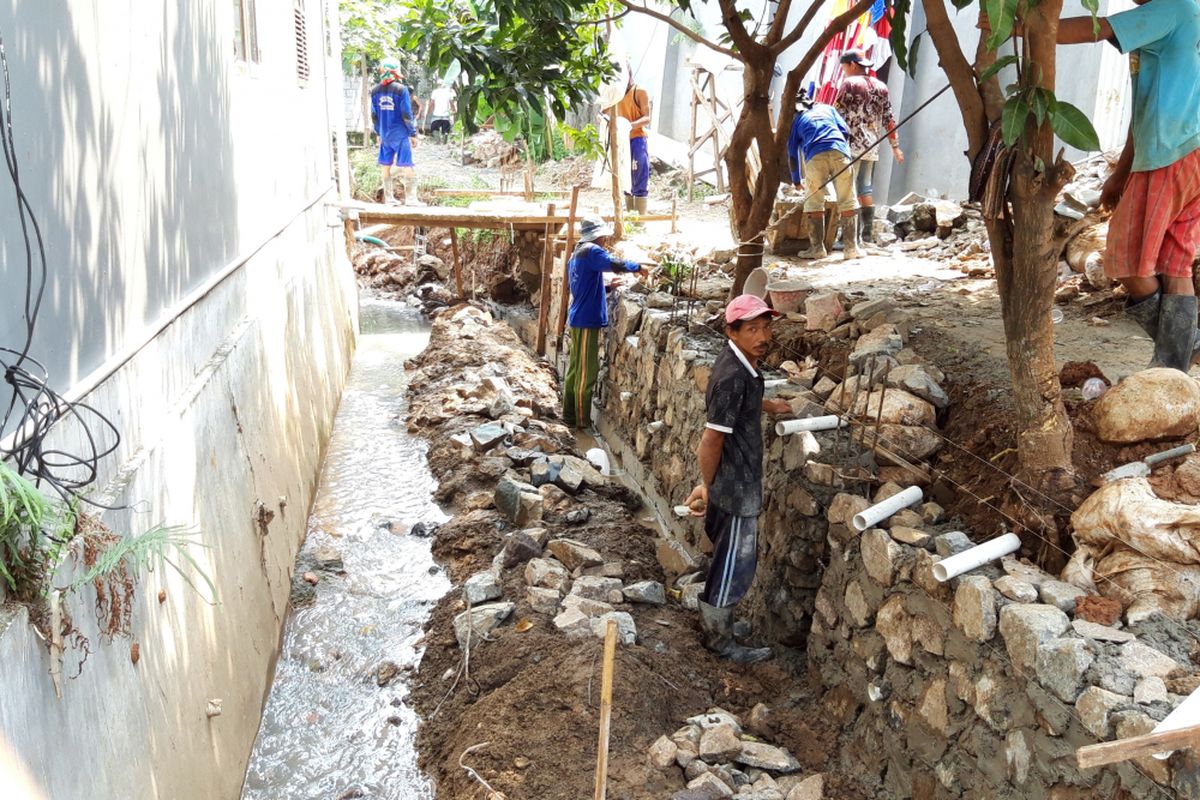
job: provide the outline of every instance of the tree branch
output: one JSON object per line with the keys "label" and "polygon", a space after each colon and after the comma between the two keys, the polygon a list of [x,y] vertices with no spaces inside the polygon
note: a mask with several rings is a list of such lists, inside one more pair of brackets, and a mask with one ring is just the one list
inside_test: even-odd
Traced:
{"label": "tree branch", "polygon": [[784,52],[793,44],[799,40],[805,31],[812,22],[819,10],[823,7],[825,0],[814,0],[793,29],[787,35],[771,46],[772,52],[778,55]]}
{"label": "tree branch", "polygon": [[742,20],[738,15],[738,10],[734,0],[717,0],[722,13],[722,20],[735,46],[744,53],[749,51],[759,46],[747,30]]}
{"label": "tree branch", "polygon": [[927,22],[927,28],[939,58],[939,62],[948,79],[956,99],[968,138],[968,158],[972,161],[986,143],[988,128],[983,99],[975,82],[975,72],[963,53],[943,0],[921,0]]}
{"label": "tree branch", "polygon": [[614,15],[600,18],[593,20],[587,20],[576,23],[578,26],[597,25],[606,23],[618,20],[626,16],[634,10],[628,6],[626,10]]}
{"label": "tree branch", "polygon": [[667,15],[652,9],[642,4],[633,3],[629,0],[617,0],[621,5],[634,12],[646,15],[665,23],[694,41],[715,51],[740,60],[739,53],[729,48],[723,47],[702,37],[679,21]]}
{"label": "tree branch", "polygon": [[[765,45],[770,46],[779,41],[783,34],[783,30],[786,24],[789,13],[792,0],[780,0],[775,12],[775,16],[764,40]],[[813,5],[818,5],[824,0],[819,0]]]}

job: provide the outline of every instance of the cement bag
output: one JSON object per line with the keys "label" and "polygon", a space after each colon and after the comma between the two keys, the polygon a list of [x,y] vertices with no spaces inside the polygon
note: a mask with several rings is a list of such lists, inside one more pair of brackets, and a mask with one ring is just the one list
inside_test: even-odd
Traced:
{"label": "cement bag", "polygon": [[1128,443],[1189,436],[1195,432],[1200,414],[1200,384],[1181,371],[1165,368],[1151,368],[1132,374],[1104,394],[1092,409],[1098,437],[1105,442]]}
{"label": "cement bag", "polygon": [[1075,541],[1098,554],[1107,553],[1120,543],[1139,553],[1177,565],[1200,564],[1200,507],[1163,500],[1155,495],[1146,478],[1128,478],[1107,484],[1091,495],[1071,516]]}
{"label": "cement bag", "polygon": [[1200,613],[1200,565],[1174,564],[1154,559],[1124,547],[1098,560],[1094,569],[1095,582],[1101,594],[1120,601],[1125,608],[1125,616],[1128,623],[1135,624],[1158,612],[1176,619],[1192,619]]}

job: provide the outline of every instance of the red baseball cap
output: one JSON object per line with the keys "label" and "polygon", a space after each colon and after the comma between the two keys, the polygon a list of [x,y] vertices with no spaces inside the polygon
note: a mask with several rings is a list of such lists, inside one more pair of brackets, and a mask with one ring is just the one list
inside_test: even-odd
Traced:
{"label": "red baseball cap", "polygon": [[740,320],[747,320],[757,318],[765,313],[777,317],[781,316],[779,312],[769,307],[764,300],[752,294],[742,294],[729,303],[725,310],[725,319],[728,324]]}

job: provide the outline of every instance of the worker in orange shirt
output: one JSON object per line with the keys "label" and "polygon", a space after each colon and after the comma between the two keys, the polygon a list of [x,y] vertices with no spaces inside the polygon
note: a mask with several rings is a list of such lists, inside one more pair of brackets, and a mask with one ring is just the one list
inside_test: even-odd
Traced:
{"label": "worker in orange shirt", "polygon": [[626,208],[642,214],[646,214],[650,164],[647,143],[647,127],[651,120],[651,102],[645,89],[635,84],[631,69],[626,93],[617,106],[618,115],[630,121],[631,194],[626,194]]}

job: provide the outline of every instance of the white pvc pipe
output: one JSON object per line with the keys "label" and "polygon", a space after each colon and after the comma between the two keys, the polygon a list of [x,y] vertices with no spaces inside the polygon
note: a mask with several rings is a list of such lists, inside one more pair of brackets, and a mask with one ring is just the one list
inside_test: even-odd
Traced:
{"label": "white pvc pipe", "polygon": [[842,418],[836,415],[827,415],[825,416],[815,417],[777,422],[775,428],[776,435],[781,436],[789,435],[805,431],[818,431],[835,429],[844,424]]}
{"label": "white pvc pipe", "polygon": [[940,582],[944,582],[963,573],[974,569],[989,562],[1017,551],[1021,543],[1020,538],[1014,533],[1009,532],[1002,536],[971,548],[934,564],[933,575]]}
{"label": "white pvc pipe", "polygon": [[[1200,724],[1200,688],[1193,692],[1177,707],[1151,731],[1152,734],[1163,733]],[[1175,751],[1167,751],[1153,754],[1156,759],[1163,760],[1167,759]]]}
{"label": "white pvc pipe", "polygon": [[764,381],[764,388],[775,388],[786,385],[788,383],[788,379],[772,379]]}
{"label": "white pvc pipe", "polygon": [[853,527],[860,532],[865,531],[904,508],[914,505],[923,499],[923,492],[919,486],[911,486],[897,494],[864,510],[853,518]]}

